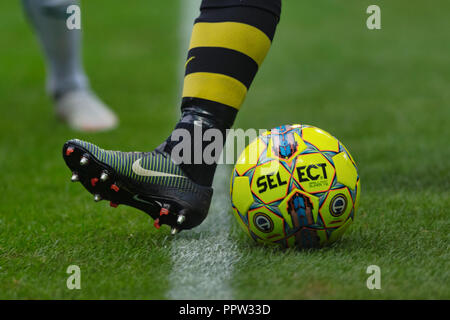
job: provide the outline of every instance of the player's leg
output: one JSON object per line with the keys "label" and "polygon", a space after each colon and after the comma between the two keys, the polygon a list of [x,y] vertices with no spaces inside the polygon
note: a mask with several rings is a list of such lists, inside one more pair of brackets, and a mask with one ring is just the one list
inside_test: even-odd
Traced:
{"label": "player's leg", "polygon": [[[203,0],[201,7],[201,14],[196,20],[193,30],[187,58],[181,108],[182,116],[174,129],[186,129],[193,137],[196,124],[201,124],[203,133],[209,128],[219,129],[225,137],[225,131],[231,127],[249,89],[251,84],[271,45],[279,18],[281,7],[281,1],[271,1],[249,0],[242,1],[230,0],[219,1],[215,0]],[[211,186],[215,170],[217,164],[195,163],[195,155],[192,151],[190,162],[181,164],[183,171],[198,184]],[[179,142],[177,138],[170,136],[160,148],[170,154]],[[194,150],[194,144],[202,141],[191,140],[191,149]],[[204,141],[201,150],[210,142]]]}
{"label": "player's leg", "polygon": [[[230,128],[253,80],[270,47],[278,21],[281,8],[281,0],[203,0],[201,8],[201,14],[194,26],[187,60],[180,120],[177,124],[174,133],[184,129],[193,138],[195,129],[201,126],[204,130],[212,128],[217,129],[224,133],[226,129]],[[173,162],[171,156],[178,144],[183,142],[171,136],[153,152],[141,153],[128,153],[103,150],[92,144],[77,140],[68,141],[63,148],[64,159],[73,172],[73,181],[79,181],[94,195],[96,200],[105,199],[111,200],[114,207],[119,203],[130,205],[149,213],[155,220],[155,225],[166,224],[172,226],[174,231],[191,228],[201,223],[207,215],[212,194],[211,186],[216,166],[202,161],[193,165],[194,156],[192,151],[190,160],[178,165]],[[191,137],[190,142],[191,151],[195,149],[195,141]]]}
{"label": "player's leg", "polygon": [[68,6],[80,3],[75,0],[22,0],[25,11],[38,37],[45,55],[47,68],[47,90],[54,100],[57,116],[68,123],[71,127],[78,130],[93,131],[104,130],[114,128],[117,124],[117,118],[114,114],[90,89],[89,83],[81,62],[81,30],[69,30],[66,25],[67,11]]}

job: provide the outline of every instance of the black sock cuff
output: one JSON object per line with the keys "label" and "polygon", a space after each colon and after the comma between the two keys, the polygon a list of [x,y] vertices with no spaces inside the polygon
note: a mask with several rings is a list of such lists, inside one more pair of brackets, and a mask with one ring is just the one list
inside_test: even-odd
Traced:
{"label": "black sock cuff", "polygon": [[[217,163],[215,162],[208,164],[204,162],[203,156],[203,152],[208,144],[211,142],[203,140],[200,136],[201,141],[195,141],[200,137],[195,137],[196,124],[193,123],[193,120],[201,120],[202,131],[201,134],[203,135],[205,131],[211,128],[210,124],[208,124],[207,119],[200,117],[196,118],[191,114],[183,114],[182,119],[177,124],[174,131],[182,129],[187,131],[190,135],[190,143],[189,143],[191,150],[189,163],[180,163],[179,166],[188,177],[196,183],[201,185],[210,187],[212,184]],[[181,141],[177,140],[172,140],[172,134],[163,144],[157,147],[165,152],[170,154],[174,148]],[[202,159],[200,163],[195,164],[196,155],[194,154],[196,145],[201,144]],[[223,138],[224,138],[223,143],[225,142],[226,134],[226,130],[221,130]],[[215,153],[216,160],[217,160],[222,150],[222,148]],[[220,129],[215,127],[214,127],[216,129]]]}
{"label": "black sock cuff", "polygon": [[182,99],[181,112],[182,110],[182,118],[188,116],[195,118],[196,116],[200,120],[207,122],[208,126],[218,128],[221,130],[231,128],[234,122],[238,112],[238,110],[222,104],[212,101],[199,98],[190,97],[186,97]]}

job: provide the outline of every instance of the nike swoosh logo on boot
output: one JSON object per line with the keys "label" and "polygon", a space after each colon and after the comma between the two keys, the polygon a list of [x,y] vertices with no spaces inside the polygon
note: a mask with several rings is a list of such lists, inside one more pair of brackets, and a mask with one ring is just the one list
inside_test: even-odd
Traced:
{"label": "nike swoosh logo on boot", "polygon": [[141,163],[142,158],[140,158],[133,163],[132,168],[133,172],[138,175],[142,176],[157,177],[172,177],[181,178],[185,178],[187,177],[168,173],[167,173],[151,170],[146,169],[142,168]]}
{"label": "nike swoosh logo on boot", "polygon": [[[139,194],[135,194],[133,197],[133,199],[139,202],[145,203],[148,204],[154,205],[154,203],[150,202],[140,198]],[[162,207],[164,205],[160,202],[155,200],[153,201],[158,204],[158,205]]]}

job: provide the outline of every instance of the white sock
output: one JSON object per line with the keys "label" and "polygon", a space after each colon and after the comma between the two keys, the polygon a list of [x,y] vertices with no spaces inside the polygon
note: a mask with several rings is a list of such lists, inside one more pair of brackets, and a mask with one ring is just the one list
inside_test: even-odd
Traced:
{"label": "white sock", "polygon": [[85,89],[89,88],[89,84],[82,65],[81,58],[81,30],[68,30],[66,24],[66,20],[69,16],[66,12],[68,6],[74,4],[78,5],[80,1],[74,0],[22,0],[26,12],[34,28],[39,39],[46,57],[47,67],[47,91],[55,97],[67,91]]}

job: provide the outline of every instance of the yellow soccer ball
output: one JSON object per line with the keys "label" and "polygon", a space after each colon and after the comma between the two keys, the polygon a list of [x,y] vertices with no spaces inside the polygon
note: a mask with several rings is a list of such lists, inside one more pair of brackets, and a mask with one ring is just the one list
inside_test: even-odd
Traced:
{"label": "yellow soccer ball", "polygon": [[360,181],[355,162],[349,152],[341,142],[327,132],[316,127],[307,125],[284,125],[265,132],[247,146],[238,159],[231,177],[230,189],[233,213],[240,225],[251,238],[258,242],[283,245],[284,247],[317,248],[333,242],[339,238],[353,221],[358,207],[360,194]]}

